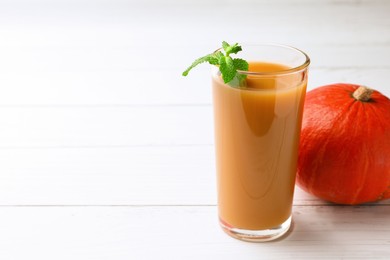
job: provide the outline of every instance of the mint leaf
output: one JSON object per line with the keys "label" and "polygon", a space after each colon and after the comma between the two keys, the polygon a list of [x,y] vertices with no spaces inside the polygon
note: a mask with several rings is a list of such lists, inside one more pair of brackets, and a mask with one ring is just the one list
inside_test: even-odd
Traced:
{"label": "mint leaf", "polygon": [[225,83],[232,81],[236,74],[236,68],[234,67],[234,63],[232,58],[230,57],[224,57],[221,64],[220,63],[220,68],[219,68],[222,74],[222,77]]}
{"label": "mint leaf", "polygon": [[237,86],[237,82],[241,84],[245,80],[246,76],[241,74],[237,73],[237,70],[246,71],[248,70],[248,62],[242,59],[236,58],[234,59],[230,57],[230,54],[235,54],[242,50],[241,46],[239,46],[237,42],[233,45],[228,44],[225,40],[222,43],[222,48],[225,54],[221,51],[215,52],[202,57],[194,61],[182,74],[183,76],[187,76],[190,70],[196,66],[202,63],[207,62],[213,65],[219,66],[219,69],[222,75],[222,78],[225,83],[231,83],[229,84]]}
{"label": "mint leaf", "polygon": [[222,59],[225,57],[223,53],[220,51],[218,51],[215,56],[218,60],[218,64],[215,65],[219,65],[220,64]]}
{"label": "mint leaf", "polygon": [[[244,71],[248,71],[249,66],[248,62],[244,60],[239,58],[234,58],[233,61],[235,68],[238,70]],[[236,72],[236,76],[238,80],[238,81],[237,85],[242,86],[246,85],[245,84],[246,75]]]}
{"label": "mint leaf", "polygon": [[225,41],[223,41],[222,44],[222,48],[223,48],[225,52],[230,48],[230,45]]}
{"label": "mint leaf", "polygon": [[248,62],[244,60],[239,58],[237,58],[233,59],[233,61],[234,65],[237,70],[247,71],[249,67],[249,66]]}
{"label": "mint leaf", "polygon": [[204,62],[208,62],[213,65],[218,65],[219,63],[219,61],[215,54],[213,53],[214,54],[209,54],[203,57],[199,58],[192,63],[182,74],[183,76],[187,76],[190,70],[194,68],[196,66]]}
{"label": "mint leaf", "polygon": [[226,54],[226,56],[228,56],[232,53],[235,54],[242,50],[241,46],[238,46],[238,43],[237,43],[233,45],[232,46],[228,44],[228,43],[224,41],[223,44],[223,48]]}

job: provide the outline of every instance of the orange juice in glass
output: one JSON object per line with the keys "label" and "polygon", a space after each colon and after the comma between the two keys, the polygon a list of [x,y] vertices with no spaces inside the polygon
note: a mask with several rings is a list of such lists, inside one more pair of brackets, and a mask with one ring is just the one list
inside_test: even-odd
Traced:
{"label": "orange juice in glass", "polygon": [[253,46],[244,46],[239,58],[247,59],[250,70],[237,72],[247,77],[244,83],[239,86],[224,83],[219,72],[218,66],[212,66],[212,80],[215,133],[216,160],[218,193],[218,207],[220,223],[225,232],[234,237],[249,241],[268,241],[278,238],[288,231],[291,223],[292,207],[300,132],[304,100],[306,91],[308,66],[310,62],[309,58],[304,52],[291,47],[279,45],[265,44]]}

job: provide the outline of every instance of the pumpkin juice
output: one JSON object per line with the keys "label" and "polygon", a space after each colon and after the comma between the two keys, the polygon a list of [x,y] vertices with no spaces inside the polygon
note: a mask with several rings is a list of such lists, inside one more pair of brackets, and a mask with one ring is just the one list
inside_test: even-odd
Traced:
{"label": "pumpkin juice", "polygon": [[[275,228],[290,218],[291,212],[297,164],[297,157],[302,115],[307,79],[306,71],[290,73],[279,73],[289,71],[289,67],[279,64],[271,63],[249,62],[249,70],[247,74],[245,87],[233,87],[224,83],[220,75],[215,73],[212,79],[215,127],[216,153],[219,216],[222,226],[248,230],[261,230]],[[260,72],[261,76],[251,74],[251,72]]]}

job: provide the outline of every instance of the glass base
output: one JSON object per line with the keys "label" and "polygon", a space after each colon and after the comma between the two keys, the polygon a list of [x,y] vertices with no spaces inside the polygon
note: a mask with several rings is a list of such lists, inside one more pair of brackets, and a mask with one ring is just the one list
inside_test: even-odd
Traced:
{"label": "glass base", "polygon": [[247,230],[243,229],[235,228],[226,223],[220,218],[220,224],[223,230],[229,235],[233,237],[244,241],[255,242],[262,242],[271,241],[281,237],[289,230],[292,220],[291,215],[285,222],[280,225],[273,228],[262,230]]}

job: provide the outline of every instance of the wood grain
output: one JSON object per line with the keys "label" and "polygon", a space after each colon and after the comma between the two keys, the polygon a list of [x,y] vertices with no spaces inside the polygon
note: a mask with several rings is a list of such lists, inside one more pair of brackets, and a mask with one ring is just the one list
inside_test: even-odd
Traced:
{"label": "wood grain", "polygon": [[116,207],[0,207],[1,220],[0,225],[0,258],[5,259],[23,259],[27,256],[36,259],[132,259],[136,258],[149,259],[208,259],[213,258],[236,259],[354,259],[387,259],[390,253],[389,228],[390,206],[360,207],[299,206],[294,208],[292,232],[285,238],[274,242],[261,244],[242,242],[229,237],[218,227],[216,206],[201,207]]}
{"label": "wood grain", "polygon": [[[106,106],[135,105],[182,105],[211,104],[211,89],[210,68],[206,65],[202,66],[195,70],[186,78],[181,76],[181,70],[193,60],[189,59],[182,63],[181,68],[175,69],[150,71],[146,70],[132,71],[51,71],[49,73],[44,70],[31,72],[27,69],[17,71],[6,67],[0,75],[0,85],[8,87],[2,89],[2,95],[0,95],[0,107],[9,106],[24,106],[28,105],[45,106],[91,106],[102,105]],[[387,88],[388,82],[387,77],[390,73],[390,69],[378,68],[359,68],[350,63],[351,68],[310,68],[308,90],[331,83],[344,82],[367,85],[380,91],[390,98],[390,88]]]}

